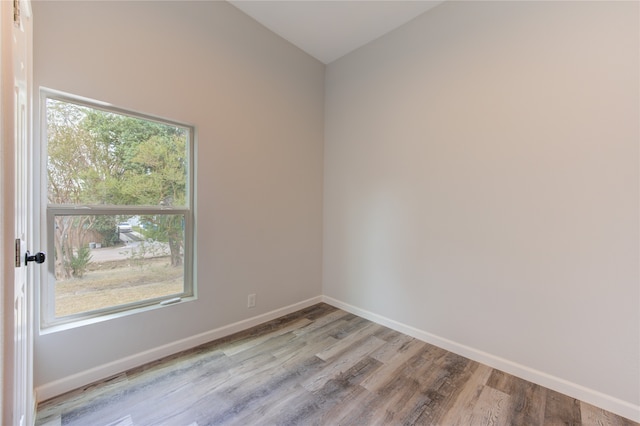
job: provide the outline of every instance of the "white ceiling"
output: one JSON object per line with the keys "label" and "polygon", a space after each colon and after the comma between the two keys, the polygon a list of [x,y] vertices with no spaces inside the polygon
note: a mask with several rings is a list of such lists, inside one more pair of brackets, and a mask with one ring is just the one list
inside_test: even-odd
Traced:
{"label": "white ceiling", "polygon": [[291,0],[287,1],[265,0],[227,0],[233,5],[256,20],[269,29],[308,53],[322,62],[327,64],[383,35],[443,2],[445,0],[389,0],[385,1],[375,0]]}

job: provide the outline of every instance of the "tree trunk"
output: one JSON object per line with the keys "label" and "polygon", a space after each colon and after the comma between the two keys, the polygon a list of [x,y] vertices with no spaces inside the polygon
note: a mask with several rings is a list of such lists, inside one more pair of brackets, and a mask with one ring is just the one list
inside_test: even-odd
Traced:
{"label": "tree trunk", "polygon": [[63,280],[71,278],[70,259],[70,255],[68,245],[69,220],[67,220],[63,217],[57,216],[55,219],[55,236],[54,240],[55,254],[54,252],[55,260],[55,276],[57,280]]}
{"label": "tree trunk", "polygon": [[175,238],[169,237],[169,243],[171,262],[171,266],[177,267],[182,265],[183,261],[181,251],[181,247],[182,243],[181,239],[177,239]]}

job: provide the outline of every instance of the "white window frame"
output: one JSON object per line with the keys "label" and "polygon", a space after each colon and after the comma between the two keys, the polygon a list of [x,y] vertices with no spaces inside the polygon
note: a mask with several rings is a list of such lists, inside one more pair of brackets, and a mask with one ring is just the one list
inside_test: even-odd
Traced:
{"label": "white window frame", "polygon": [[[42,215],[45,219],[44,225],[47,250],[47,271],[40,284],[40,331],[55,330],[57,326],[80,325],[163,307],[196,299],[196,290],[194,269],[195,265],[195,215],[194,211],[195,163],[194,159],[195,145],[195,130],[194,126],[129,110],[98,101],[46,88],[40,88],[41,105],[40,112],[41,131],[40,144],[42,163],[40,181],[41,185]],[[178,127],[185,129],[188,133],[187,150],[188,165],[186,190],[187,205],[183,207],[165,206],[113,205],[49,205],[47,196],[48,186],[46,170],[48,163],[47,98],[84,106],[90,108]],[[171,214],[184,216],[183,293],[135,302],[56,318],[55,313],[55,301],[54,222],[54,216],[113,215],[125,216],[148,215],[171,215]]]}

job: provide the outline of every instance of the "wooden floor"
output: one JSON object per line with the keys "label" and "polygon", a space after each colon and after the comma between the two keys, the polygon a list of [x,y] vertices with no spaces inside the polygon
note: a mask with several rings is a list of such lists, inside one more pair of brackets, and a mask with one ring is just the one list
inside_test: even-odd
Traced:
{"label": "wooden floor", "polygon": [[130,371],[42,403],[38,406],[37,425],[128,426],[137,425],[203,426],[208,425],[578,425],[638,425],[630,421],[569,397],[512,376],[381,326],[325,304],[320,304],[251,329]]}

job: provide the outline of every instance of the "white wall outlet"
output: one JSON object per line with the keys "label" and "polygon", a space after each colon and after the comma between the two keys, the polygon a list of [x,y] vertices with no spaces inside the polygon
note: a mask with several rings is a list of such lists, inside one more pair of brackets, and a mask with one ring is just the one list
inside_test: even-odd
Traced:
{"label": "white wall outlet", "polygon": [[248,297],[247,302],[247,306],[248,308],[252,308],[255,307],[256,303],[256,294],[249,294]]}

